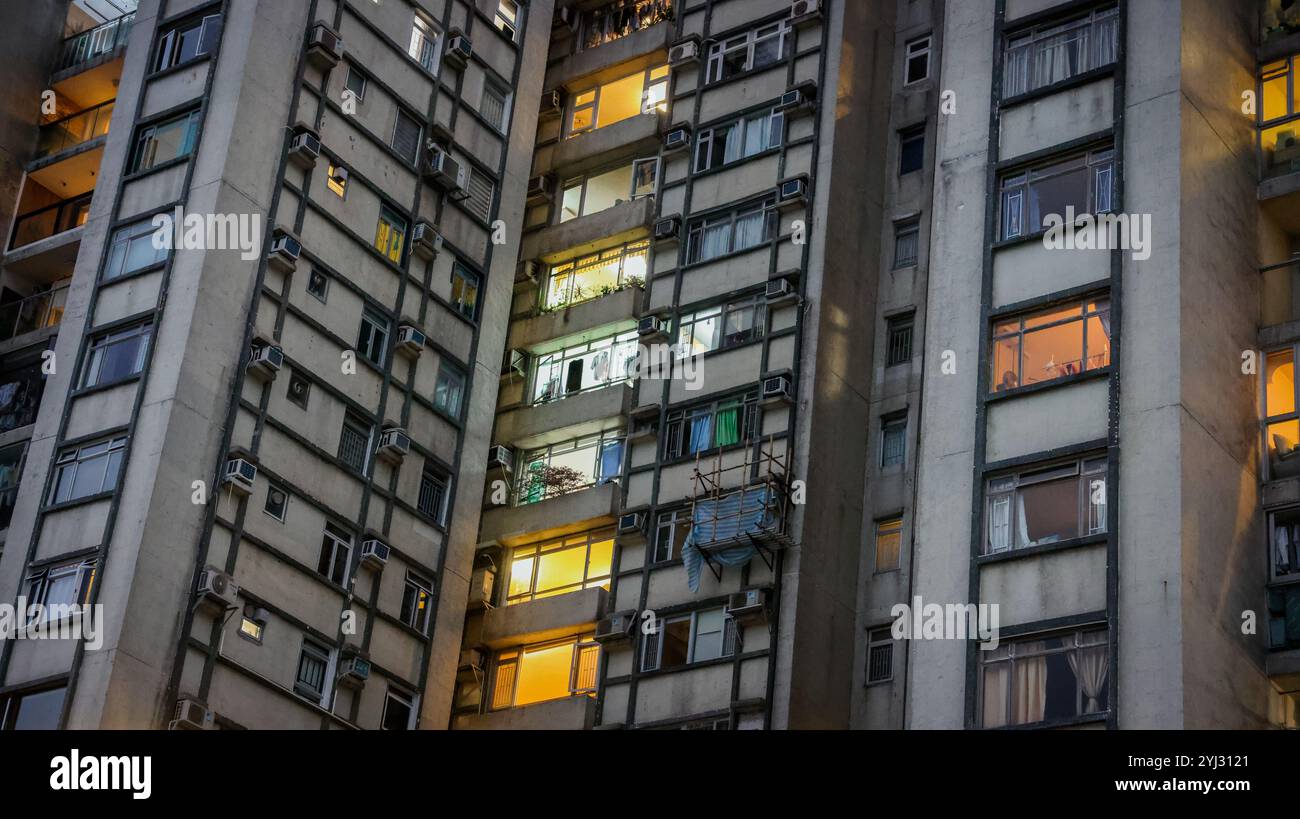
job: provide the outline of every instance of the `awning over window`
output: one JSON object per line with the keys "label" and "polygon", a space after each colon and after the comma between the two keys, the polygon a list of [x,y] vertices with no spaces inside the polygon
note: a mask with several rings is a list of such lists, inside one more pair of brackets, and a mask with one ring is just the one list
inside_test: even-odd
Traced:
{"label": "awning over window", "polygon": [[[780,507],[771,488],[761,487],[734,493],[717,499],[698,501],[694,504],[692,528],[683,546],[683,558],[687,572],[689,589],[693,592],[698,591],[702,564],[707,559],[709,563],[728,567],[741,566],[752,560],[757,550],[755,542],[750,537],[778,530],[780,523],[779,515]],[[702,553],[702,549],[708,552],[707,557]]]}

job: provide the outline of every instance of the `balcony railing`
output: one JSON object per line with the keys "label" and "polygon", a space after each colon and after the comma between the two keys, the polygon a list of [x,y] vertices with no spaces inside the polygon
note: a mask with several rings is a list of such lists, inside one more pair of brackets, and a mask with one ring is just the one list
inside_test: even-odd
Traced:
{"label": "balcony railing", "polygon": [[1261,26],[1262,24],[1261,44],[1300,31],[1300,4],[1283,0],[1262,0]]}
{"label": "balcony railing", "polygon": [[107,134],[114,107],[115,100],[111,100],[73,114],[67,117],[41,126],[39,136],[36,158],[50,156],[80,145]]}
{"label": "balcony railing", "polygon": [[63,71],[111,52],[127,42],[136,14],[131,13],[65,39],[62,52],[55,69],[56,72]]}
{"label": "balcony railing", "polygon": [[622,0],[585,12],[581,17],[579,37],[579,50],[594,48],[618,40],[661,22],[672,19],[673,0]]}
{"label": "balcony railing", "polygon": [[88,215],[93,190],[78,197],[60,202],[19,216],[15,221],[9,245],[10,251],[59,234],[84,224]]}
{"label": "balcony railing", "polygon": [[1261,326],[1268,327],[1300,320],[1300,259],[1295,259],[1289,262],[1267,268],[1262,271],[1261,294]]}
{"label": "balcony railing", "polygon": [[59,288],[30,296],[20,301],[0,306],[0,342],[9,340],[21,335],[45,328],[57,326],[61,323],[68,291],[67,285]]}

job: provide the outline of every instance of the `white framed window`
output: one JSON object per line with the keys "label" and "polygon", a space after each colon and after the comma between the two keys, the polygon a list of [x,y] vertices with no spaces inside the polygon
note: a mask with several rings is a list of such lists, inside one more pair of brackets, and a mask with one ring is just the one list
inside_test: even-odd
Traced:
{"label": "white framed window", "polygon": [[411,36],[408,48],[408,54],[413,59],[427,72],[437,75],[439,66],[441,35],[437,28],[418,13],[414,16]]}
{"label": "white framed window", "polygon": [[1006,41],[1003,74],[1003,99],[1007,99],[1048,86],[1114,63],[1118,54],[1119,10],[1113,6],[1093,11],[1065,22],[1050,22],[1009,35]]}
{"label": "white framed window", "polygon": [[979,672],[980,727],[986,728],[1054,722],[1107,713],[1109,709],[1109,632],[1103,627],[1003,640],[996,650],[979,651]]}
{"label": "white framed window", "polygon": [[160,36],[154,70],[158,71],[188,62],[211,53],[215,48],[220,38],[222,21],[220,13],[192,19],[175,26]]}
{"label": "white framed window", "polygon": [[407,692],[390,686],[387,690],[381,721],[381,730],[414,730],[416,719],[415,696]]}
{"label": "white framed window", "polygon": [[1068,208],[1073,208],[1076,215],[1107,213],[1112,209],[1114,178],[1114,150],[1108,146],[1064,158],[1056,158],[1003,175],[1000,180],[1000,239],[1010,239],[1031,234],[1044,228],[1046,218],[1052,214],[1065,220]]}
{"label": "white framed window", "polygon": [[145,323],[99,334],[93,337],[88,348],[81,384],[82,389],[124,380],[140,373],[143,369],[152,335],[152,324]]}
{"label": "white framed window", "polygon": [[417,502],[417,507],[419,511],[439,524],[445,524],[447,508],[449,501],[449,479],[445,476],[426,469],[422,474]]}
{"label": "white framed window", "polygon": [[985,554],[996,554],[1014,550],[1048,545],[1107,532],[1107,480],[1108,460],[1104,456],[1077,460],[993,478],[986,483],[986,523]]}
{"label": "white framed window", "polygon": [[658,158],[644,158],[616,168],[566,180],[562,194],[558,216],[560,223],[603,211],[622,203],[653,195],[656,190],[658,171]]}
{"label": "white framed window", "polygon": [[68,502],[114,490],[118,482],[127,437],[109,438],[68,448],[59,455],[55,463],[55,475],[49,502],[53,504]]}
{"label": "white framed window", "polygon": [[386,357],[391,324],[388,318],[372,308],[367,307],[363,311],[357,347],[357,351],[366,359],[378,367],[383,367]]}
{"label": "white framed window", "polygon": [[657,110],[666,111],[670,72],[667,64],[646,69],[573,94],[566,126],[566,135],[570,137],[612,125],[637,115]]}
{"label": "white framed window", "polygon": [[318,566],[319,573],[337,585],[345,587],[349,569],[349,563],[353,540],[351,533],[339,526],[327,522],[322,538],[322,544]]}
{"label": "white framed window", "polygon": [[772,197],[762,201],[694,220],[688,229],[686,263],[691,264],[703,262],[722,256],[756,247],[772,240],[777,235],[779,214],[776,209],[776,199]]}
{"label": "white framed window", "polygon": [[655,532],[653,560],[657,563],[681,558],[681,551],[693,525],[691,509],[683,508],[658,513]]}
{"label": "white framed window", "polygon": [[482,277],[458,260],[453,264],[451,287],[451,304],[460,314],[471,321],[475,320],[476,316],[478,295]]}
{"label": "white framed window", "polygon": [[495,130],[505,132],[511,96],[510,92],[500,87],[495,83],[490,81],[485,81],[480,102],[479,113]]}
{"label": "white framed window", "polygon": [[930,34],[908,42],[905,47],[905,69],[904,86],[911,85],[928,79],[930,71],[931,48],[932,40]]}
{"label": "white framed window", "polygon": [[653,671],[680,667],[734,655],[738,642],[735,622],[723,608],[714,608],[660,619],[655,630],[642,641],[641,671]]}
{"label": "white framed window", "polygon": [[304,636],[295,676],[294,689],[296,693],[320,704],[324,704],[328,696],[333,670],[333,652],[329,647],[318,641]]}
{"label": "white framed window", "polygon": [[422,633],[427,633],[431,613],[432,597],[432,583],[423,576],[408,570],[405,579],[400,617],[401,622]]}
{"label": "white framed window", "polygon": [[894,650],[894,642],[890,626],[870,630],[868,636],[867,669],[867,684],[891,681],[893,677],[892,661]]}
{"label": "white framed window", "polygon": [[89,559],[47,566],[30,572],[27,577],[26,599],[29,606],[38,605],[43,607],[38,618],[28,618],[27,623],[46,622],[60,619],[68,613],[67,607],[88,603],[96,576],[97,560]]}
{"label": "white framed window", "polygon": [[753,114],[703,130],[697,138],[694,168],[697,173],[740,161],[781,145],[784,137],[784,115],[781,111],[771,110]]}
{"label": "white framed window", "polygon": [[791,30],[787,22],[782,22],[761,27],[714,44],[710,47],[706,70],[706,84],[719,82],[741,74],[762,69],[785,59],[792,43]]}
{"label": "white framed window", "polygon": [[158,229],[153,226],[151,217],[119,228],[113,232],[108,256],[102,276],[103,281],[107,281],[146,269],[165,262],[170,252],[167,246],[159,247],[154,243],[154,236]]}
{"label": "white framed window", "polygon": [[433,402],[436,408],[454,418],[461,418],[462,402],[466,379],[464,373],[449,363],[443,362],[440,366],[436,381]]}
{"label": "white framed window", "polygon": [[498,0],[498,7],[494,17],[493,25],[512,41],[517,41],[522,25],[523,7],[515,0]]}
{"label": "white framed window", "polygon": [[345,89],[351,92],[354,96],[356,102],[363,102],[368,83],[365,75],[354,66],[349,65],[345,79]]}
{"label": "white framed window", "polygon": [[371,443],[373,436],[373,424],[348,411],[345,416],[341,433],[338,457],[343,464],[361,475],[365,475],[368,468]]}
{"label": "white framed window", "polygon": [[762,338],[765,331],[767,310],[765,296],[759,295],[699,310],[694,313],[682,316],[679,322],[676,354],[677,358],[685,358],[717,350],[725,349]]}
{"label": "white framed window", "polygon": [[581,695],[594,694],[597,685],[601,647],[587,636],[502,651],[495,657],[490,704],[492,711]]}

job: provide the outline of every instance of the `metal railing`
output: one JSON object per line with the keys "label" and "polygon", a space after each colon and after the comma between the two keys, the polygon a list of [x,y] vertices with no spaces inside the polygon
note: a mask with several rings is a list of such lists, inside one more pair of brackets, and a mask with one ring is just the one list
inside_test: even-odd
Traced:
{"label": "metal railing", "polygon": [[136,15],[133,12],[65,39],[61,55],[55,68],[56,72],[63,71],[111,52],[126,43]]}
{"label": "metal railing", "polygon": [[1263,328],[1300,320],[1300,258],[1282,264],[1265,268],[1261,273],[1262,278],[1261,287],[1260,323]]}
{"label": "metal railing", "polygon": [[0,306],[0,342],[9,340],[18,336],[41,329],[60,325],[67,297],[68,287],[64,286],[30,296],[19,301]]}
{"label": "metal railing", "polygon": [[80,226],[87,220],[93,190],[77,197],[59,202],[16,217],[8,248],[12,250],[45,239]]}
{"label": "metal railing", "polygon": [[1286,36],[1300,31],[1300,4],[1288,3],[1283,0],[1261,0],[1262,8],[1261,19],[1261,44],[1266,43],[1271,40]]}
{"label": "metal railing", "polygon": [[36,158],[47,157],[80,145],[107,134],[114,107],[115,100],[108,101],[47,124],[40,127]]}
{"label": "metal railing", "polygon": [[673,19],[673,0],[621,0],[586,12],[581,15],[579,49],[586,50],[618,40],[661,22]]}

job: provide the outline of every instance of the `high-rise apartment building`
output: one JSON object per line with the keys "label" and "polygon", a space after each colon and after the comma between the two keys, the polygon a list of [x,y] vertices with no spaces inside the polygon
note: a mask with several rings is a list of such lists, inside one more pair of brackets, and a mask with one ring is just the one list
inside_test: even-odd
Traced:
{"label": "high-rise apartment building", "polygon": [[[103,604],[96,640],[0,640],[0,727],[589,729],[1295,727],[1300,678],[1300,472],[1288,466],[1300,440],[1295,380],[1300,264],[1300,9],[1285,0],[533,0],[63,0],[2,12],[12,74],[0,137],[0,526],[0,603]],[[898,604],[996,611],[999,647],[926,629],[897,640]]]}

